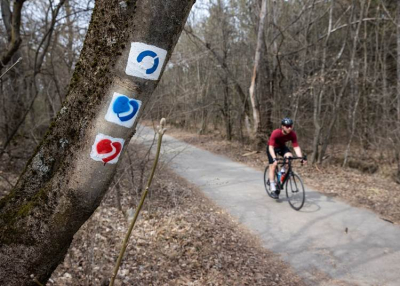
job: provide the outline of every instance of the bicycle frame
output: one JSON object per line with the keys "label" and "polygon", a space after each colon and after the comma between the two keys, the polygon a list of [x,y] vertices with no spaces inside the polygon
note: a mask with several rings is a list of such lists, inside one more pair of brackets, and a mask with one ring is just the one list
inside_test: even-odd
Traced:
{"label": "bicycle frame", "polygon": [[280,169],[286,165],[288,165],[283,182],[279,181],[277,184],[281,190],[283,187],[292,173],[292,161],[298,159],[304,159],[300,157],[288,157],[286,158],[279,158],[276,160],[280,161],[284,161],[280,164],[280,168],[277,167],[275,170],[276,178],[279,178],[278,173]]}
{"label": "bicycle frame", "polygon": [[[268,195],[273,199],[277,199],[277,194],[279,198],[280,190],[286,188],[285,192],[289,203],[292,208],[298,211],[303,207],[305,200],[305,192],[303,183],[299,175],[294,172],[292,165],[292,161],[298,159],[306,160],[306,157],[302,158],[296,157],[290,157],[288,158],[278,158],[278,163],[275,169],[274,174],[274,180],[276,180],[276,196],[272,195],[272,193],[269,176],[269,168],[271,165],[266,166],[264,173],[264,183],[265,189]],[[282,181],[279,177],[279,170],[285,165],[285,176]]]}

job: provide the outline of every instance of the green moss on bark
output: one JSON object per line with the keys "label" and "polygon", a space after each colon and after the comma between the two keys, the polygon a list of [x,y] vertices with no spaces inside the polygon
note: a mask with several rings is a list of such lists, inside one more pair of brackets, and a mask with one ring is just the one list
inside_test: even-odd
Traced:
{"label": "green moss on bark", "polygon": [[[15,223],[22,221],[20,220],[30,215],[35,208],[46,205],[48,198],[48,192],[51,188],[43,188],[33,196],[32,199],[25,202],[22,205],[15,209],[6,211],[0,216],[0,220],[5,226],[6,233],[0,233],[0,243],[11,243],[15,242],[19,238],[18,235],[26,232],[19,226]],[[0,205],[4,206],[11,200],[15,197],[15,191],[14,191],[0,201]]]}

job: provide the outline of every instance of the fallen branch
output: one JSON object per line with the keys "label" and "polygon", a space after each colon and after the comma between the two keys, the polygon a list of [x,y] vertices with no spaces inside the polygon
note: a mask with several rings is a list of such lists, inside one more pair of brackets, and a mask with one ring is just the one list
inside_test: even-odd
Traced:
{"label": "fallen branch", "polygon": [[241,156],[244,157],[252,155],[259,153],[259,151],[251,151],[253,152],[246,153]]}

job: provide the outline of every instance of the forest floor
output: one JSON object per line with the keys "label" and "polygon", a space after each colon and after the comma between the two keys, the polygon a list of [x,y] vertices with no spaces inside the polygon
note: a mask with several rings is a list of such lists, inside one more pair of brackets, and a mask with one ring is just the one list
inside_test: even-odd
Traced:
{"label": "forest floor", "polygon": [[[276,255],[262,247],[260,241],[234,221],[230,216],[208,199],[195,187],[173,173],[161,164],[132,235],[115,285],[305,285],[301,278],[285,263]],[[64,262],[54,273],[50,285],[106,285],[111,274],[128,227],[127,209],[134,210],[139,200],[140,187],[131,180],[146,182],[152,160],[147,161],[147,155],[144,151],[137,153],[138,146],[134,146],[135,150],[135,159],[124,158],[114,182],[102,204],[76,235],[74,241]],[[131,176],[117,176],[125,173]],[[139,171],[146,165],[144,172]],[[117,209],[120,204],[123,211]]]}
{"label": "forest floor", "polygon": [[[122,264],[115,285],[303,285],[307,284],[291,268],[276,255],[262,247],[258,239],[202,194],[197,188],[168,170],[166,166],[160,166],[141,214],[133,232]],[[140,147],[136,146],[133,160],[133,146],[130,146],[120,165],[115,179],[101,205],[75,236],[74,240],[64,261],[53,274],[47,285],[107,285],[108,279],[111,275],[129,224],[128,218],[139,201],[141,191],[147,179],[152,162],[146,150],[137,151]],[[397,206],[400,196],[400,186],[390,180],[379,172],[369,176],[353,169],[343,169],[332,164],[315,167],[309,164],[301,168],[296,167],[307,185],[327,195],[336,197],[355,206],[367,208],[375,212],[382,218],[396,224],[400,223],[400,213]],[[267,158],[264,152],[255,153],[251,147],[235,142],[227,142],[217,136],[199,135],[169,127],[167,134],[214,153],[224,155],[235,161],[246,164],[261,171],[267,163]],[[24,158],[21,154],[14,159],[0,162],[0,198],[9,186],[15,183]],[[321,285],[330,281],[325,277],[321,276]]]}
{"label": "forest floor", "polygon": [[[380,165],[378,159],[372,159],[379,164],[379,170],[373,174],[365,173],[357,169],[349,168],[343,168],[339,165],[342,161],[339,154],[343,154],[339,150],[329,153],[330,158],[328,162],[321,165],[315,166],[308,164],[301,167],[296,165],[295,170],[301,175],[306,185],[328,196],[336,198],[348,203],[353,206],[365,208],[374,212],[383,219],[394,224],[400,224],[400,211],[398,207],[400,200],[400,185],[393,181],[392,175],[395,171],[395,167],[389,166],[386,159]],[[257,152],[249,145],[245,145],[238,142],[224,140],[218,135],[200,135],[173,127],[169,127],[168,134],[180,140],[216,154],[223,155],[234,161],[242,163],[259,170],[263,171],[268,162],[267,156],[265,152]]]}
{"label": "forest floor", "polygon": [[[142,211],[134,229],[116,280],[115,285],[248,285],[306,285],[302,279],[277,255],[262,247],[258,239],[207,198],[195,187],[176,175],[160,164]],[[118,169],[117,174],[100,206],[76,234],[63,263],[59,265],[46,285],[67,285],[73,286],[82,285],[107,286],[112,273],[124,238],[129,226],[129,219],[140,199],[140,194],[148,177],[153,158],[142,148],[131,144]],[[17,174],[12,174],[11,167],[20,169],[23,165],[21,161],[1,161],[2,175],[12,184],[16,183]],[[2,179],[0,197],[4,195],[7,183]],[[322,283],[327,278],[321,277]]]}

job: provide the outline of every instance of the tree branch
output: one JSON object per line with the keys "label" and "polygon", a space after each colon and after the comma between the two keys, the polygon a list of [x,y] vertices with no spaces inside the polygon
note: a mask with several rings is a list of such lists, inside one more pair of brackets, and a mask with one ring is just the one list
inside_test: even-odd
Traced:
{"label": "tree branch", "polygon": [[[15,0],[13,7],[13,13],[7,15],[10,7],[6,5],[2,0],[2,14],[6,13],[7,17],[12,19],[11,26],[11,31],[9,25],[8,30],[6,25],[7,33],[9,33],[9,44],[7,50],[1,55],[0,60],[0,70],[6,66],[10,61],[12,57],[17,51],[22,41],[20,35],[21,17],[21,13],[23,5],[26,0]],[[6,11],[3,11],[3,7],[5,7]],[[6,24],[6,19],[4,19],[4,20]]]}

